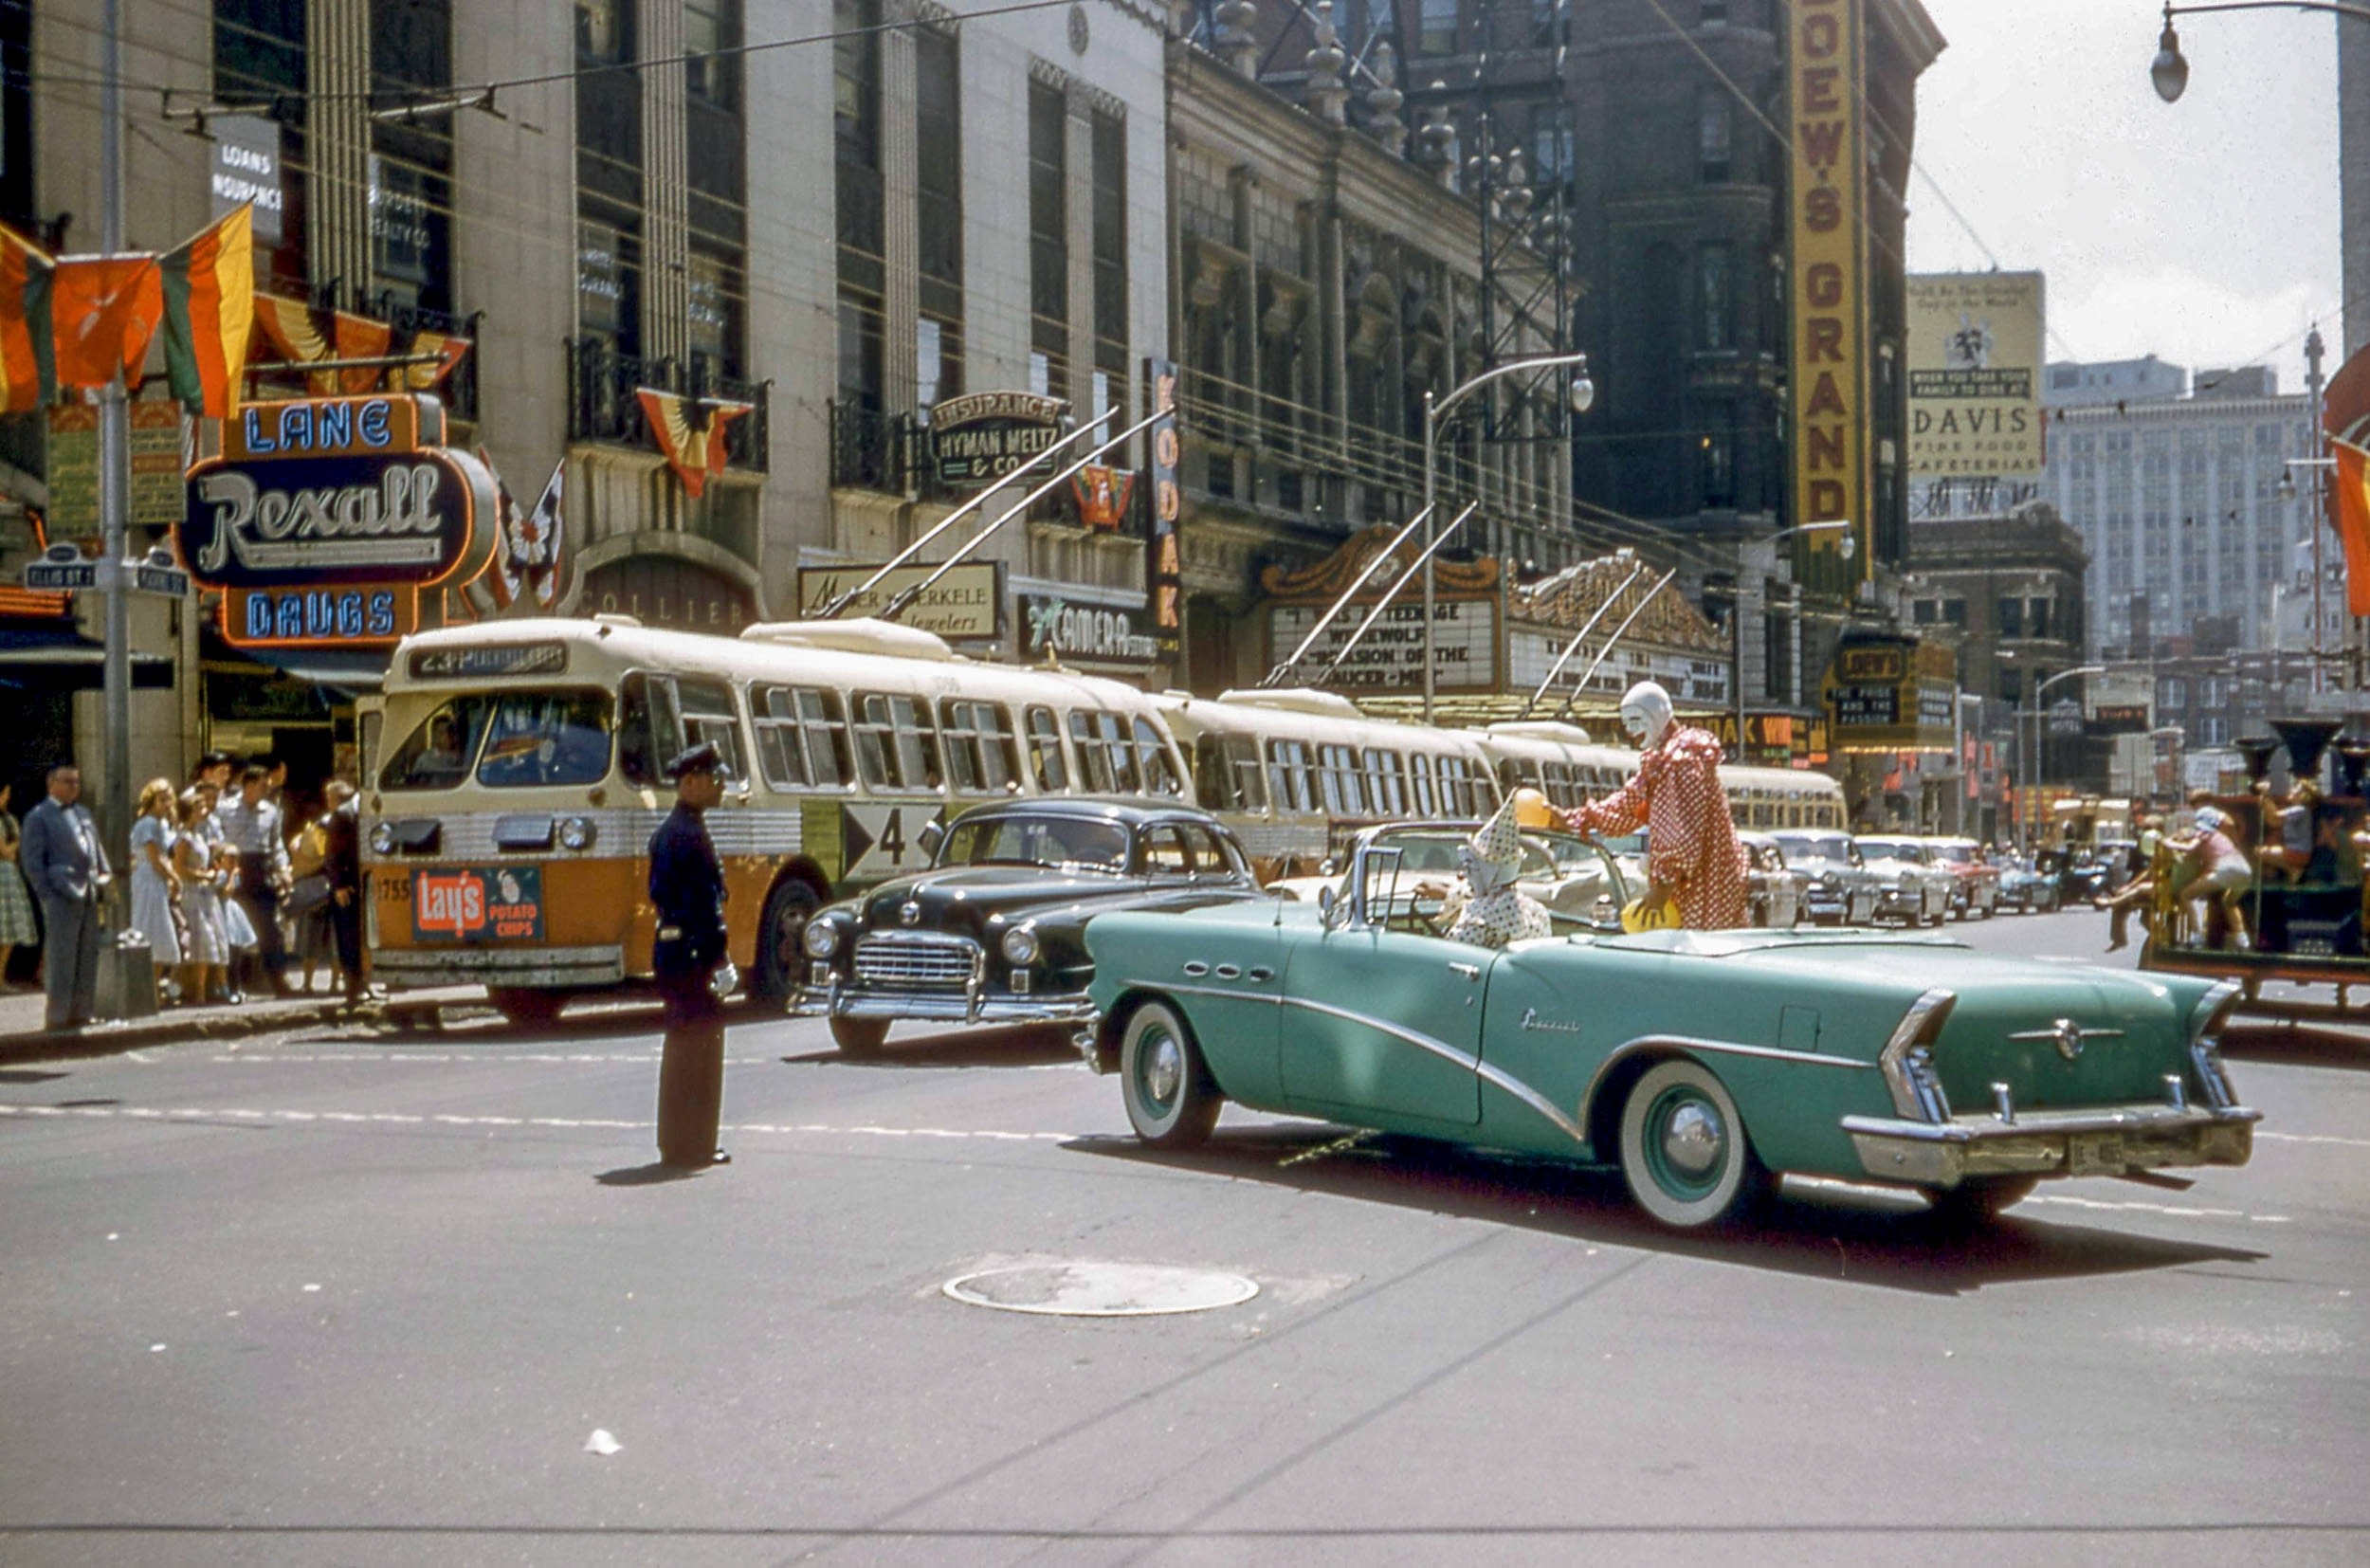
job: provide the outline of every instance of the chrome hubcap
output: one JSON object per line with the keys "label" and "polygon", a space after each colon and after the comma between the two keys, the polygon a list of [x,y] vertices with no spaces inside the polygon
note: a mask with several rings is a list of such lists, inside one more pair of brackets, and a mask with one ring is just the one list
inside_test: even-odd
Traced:
{"label": "chrome hubcap", "polygon": [[1180,1087],[1183,1067],[1181,1051],[1176,1041],[1165,1033],[1148,1042],[1140,1076],[1147,1099],[1155,1104],[1165,1105],[1173,1101]]}
{"label": "chrome hubcap", "polygon": [[1665,1159],[1673,1170],[1690,1176],[1699,1176],[1714,1168],[1721,1158],[1724,1142],[1724,1130],[1713,1108],[1701,1103],[1690,1103],[1671,1111],[1664,1129],[1662,1146]]}

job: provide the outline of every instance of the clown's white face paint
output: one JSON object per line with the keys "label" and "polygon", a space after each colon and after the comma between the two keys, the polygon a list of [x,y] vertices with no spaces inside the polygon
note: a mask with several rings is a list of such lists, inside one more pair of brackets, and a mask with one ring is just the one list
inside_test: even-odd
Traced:
{"label": "clown's white face paint", "polygon": [[1620,709],[1619,718],[1623,729],[1633,742],[1642,745],[1647,744],[1650,727],[1650,719],[1644,708],[1625,705]]}

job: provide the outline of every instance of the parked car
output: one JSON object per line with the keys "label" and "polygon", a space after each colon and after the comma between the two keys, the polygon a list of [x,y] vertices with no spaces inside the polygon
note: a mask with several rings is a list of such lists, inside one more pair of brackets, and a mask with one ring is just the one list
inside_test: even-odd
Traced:
{"label": "parked car", "polygon": [[877,1050],[898,1019],[957,1023],[1077,1023],[1092,1016],[1085,990],[1092,967],[1082,936],[1086,920],[1108,910],[1140,907],[1182,909],[1227,902],[1265,902],[1240,843],[1216,818],[1194,808],[1131,800],[1042,797],[976,806],[936,833],[931,869],[887,882],[815,913],[804,930],[807,975],[789,1010],[794,1016],[827,1017],[839,1048],[851,1054]]}
{"label": "parked car", "polygon": [[2061,903],[2057,878],[2054,874],[2036,869],[2029,859],[2010,855],[2000,858],[1995,865],[2000,875],[2000,907],[2027,913],[2053,912]]}
{"label": "parked car", "polygon": [[1662,1225],[1691,1230],[1744,1213],[1778,1171],[1909,1186],[1959,1218],[1982,1218],[2022,1198],[2040,1179],[2247,1162],[2258,1113],[2238,1103],[2216,1041],[2237,986],[1976,953],[1950,939],[1871,933],[1664,932],[1538,938],[1495,950],[1410,929],[1380,893],[1404,876],[1395,846],[1358,842],[1342,895],[1279,907],[1238,903],[1184,912],[1123,910],[1100,916],[1085,930],[1098,1021],[1081,1043],[1096,1070],[1117,1073],[1130,1126],[1149,1145],[1186,1151],[1210,1137],[1224,1101],[1388,1132],[1618,1166],[1637,1205]]}
{"label": "parked car", "polygon": [[1933,862],[1924,845],[1915,838],[1869,835],[1854,838],[1867,866],[1878,879],[1879,897],[1878,919],[1894,919],[1908,926],[1940,924],[1948,919],[1952,895],[1958,884],[1955,874]]}
{"label": "parked car", "polygon": [[1739,838],[1746,851],[1749,923],[1756,927],[1790,929],[1802,918],[1810,876],[1789,868],[1782,849],[1775,838],[1762,832],[1741,832]]}
{"label": "parked car", "polygon": [[1815,924],[1867,925],[1875,921],[1880,897],[1876,876],[1868,869],[1852,838],[1840,832],[1803,830],[1772,833],[1790,867],[1809,878],[1804,890],[1804,916]]}
{"label": "parked car", "polygon": [[2044,851],[2042,863],[2056,879],[2060,904],[2081,903],[2114,891],[2119,884],[2119,865],[2114,861],[2101,858],[2093,848],[2086,846]]}
{"label": "parked car", "polygon": [[1999,871],[1984,860],[1976,842],[1968,838],[1932,837],[1924,841],[1933,862],[1950,870],[1958,880],[1952,906],[1960,919],[1976,918],[1990,919],[1997,909],[2000,894]]}

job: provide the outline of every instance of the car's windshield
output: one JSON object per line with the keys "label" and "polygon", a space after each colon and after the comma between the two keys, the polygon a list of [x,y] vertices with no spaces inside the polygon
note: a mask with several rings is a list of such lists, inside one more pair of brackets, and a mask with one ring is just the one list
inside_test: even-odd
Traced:
{"label": "car's windshield", "polygon": [[1946,841],[1931,846],[1932,851],[1936,859],[1957,865],[1974,865],[1977,860],[1976,847],[1970,842]]}
{"label": "car's windshield", "polygon": [[1849,838],[1839,834],[1782,834],[1777,836],[1777,842],[1790,857],[1807,859],[1820,859],[1849,862],[1854,858],[1852,843]]}
{"label": "car's windshield", "polygon": [[936,864],[944,866],[1031,866],[1121,873],[1129,866],[1131,837],[1123,824],[1071,816],[1000,813],[959,820],[948,833]]}
{"label": "car's windshield", "polygon": [[1920,864],[1926,862],[1923,848],[1908,841],[1864,838],[1858,841],[1864,855]]}

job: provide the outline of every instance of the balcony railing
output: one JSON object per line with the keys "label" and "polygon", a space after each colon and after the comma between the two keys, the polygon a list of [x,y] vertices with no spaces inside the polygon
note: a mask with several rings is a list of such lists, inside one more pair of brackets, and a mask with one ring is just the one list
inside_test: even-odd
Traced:
{"label": "balcony railing", "polygon": [[745,381],[711,373],[704,356],[693,355],[688,369],[675,358],[646,359],[619,353],[612,339],[595,336],[568,340],[569,439],[656,449],[658,442],[648,429],[635,391],[644,387],[677,392],[694,398],[748,403],[752,412],[734,420],[726,428],[727,467],[753,472],[767,472],[770,449],[770,383]]}

